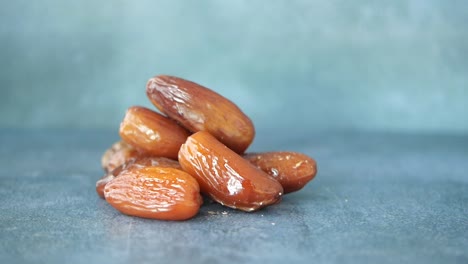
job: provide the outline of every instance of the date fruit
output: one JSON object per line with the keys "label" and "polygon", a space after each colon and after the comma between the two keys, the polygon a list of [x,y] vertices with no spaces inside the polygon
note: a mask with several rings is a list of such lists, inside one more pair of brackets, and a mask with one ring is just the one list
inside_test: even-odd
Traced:
{"label": "date fruit", "polygon": [[105,172],[109,172],[120,166],[126,162],[133,158],[139,157],[141,154],[134,148],[130,145],[123,141],[120,141],[115,143],[106,151],[102,157],[101,162],[103,168]]}
{"label": "date fruit", "polygon": [[243,157],[260,169],[273,177],[282,185],[285,194],[300,190],[310,181],[316,176],[317,168],[315,160],[304,154],[295,152],[265,152],[263,153],[249,153],[244,155]]}
{"label": "date fruit", "polygon": [[165,220],[185,220],[193,217],[197,214],[202,203],[202,198],[199,191],[199,186],[196,180],[191,176],[185,172],[174,168],[152,167],[146,167],[124,171],[117,177],[105,185],[104,192],[106,201],[119,211],[125,214],[138,217]]}
{"label": "date fruit", "polygon": [[196,83],[172,76],[163,75],[153,77],[148,81],[146,91],[147,95],[150,100],[159,110],[178,122],[183,126],[192,132],[203,131],[207,131],[231,149],[240,154],[244,153],[253,140],[255,134],[255,130],[252,122],[234,103],[217,93]]}
{"label": "date fruit", "polygon": [[101,179],[96,182],[96,191],[98,195],[102,198],[104,198],[104,191],[105,185],[119,175],[122,171],[126,170],[139,169],[149,166],[173,168],[182,170],[181,166],[177,161],[162,157],[154,157],[148,156],[150,157],[140,157],[131,159],[125,163],[104,175]]}
{"label": "date fruit", "polygon": [[209,196],[214,200],[226,206],[239,209],[245,211],[253,211],[272,204],[279,202],[283,193],[283,188],[276,180],[264,172],[258,169],[249,162],[224,145],[209,133],[205,131],[200,131],[190,136],[182,146],[179,152],[179,162],[183,169],[196,178],[200,186],[201,191]]}
{"label": "date fruit", "polygon": [[191,134],[172,120],[144,107],[134,106],[128,109],[124,118],[120,126],[120,135],[122,139],[140,151],[152,156],[160,156],[173,159],[177,159],[178,151],[182,143],[184,143],[187,137]]}

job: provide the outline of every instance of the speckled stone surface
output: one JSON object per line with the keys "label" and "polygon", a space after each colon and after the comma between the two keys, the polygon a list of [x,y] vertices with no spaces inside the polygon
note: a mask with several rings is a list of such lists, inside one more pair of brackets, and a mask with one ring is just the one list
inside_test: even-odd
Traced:
{"label": "speckled stone surface", "polygon": [[289,150],[304,152],[317,160],[320,169],[316,179],[300,192],[285,196],[282,203],[254,213],[243,213],[214,204],[205,204],[196,218],[183,222],[172,222],[140,219],[120,214],[97,196],[94,189],[96,180],[101,176],[100,159],[102,153],[117,137],[115,132],[92,130],[80,131],[62,130],[0,130],[0,249],[0,263],[254,263],[468,263],[468,155],[468,136],[337,133],[297,135],[290,139],[285,135],[258,135],[250,151]]}

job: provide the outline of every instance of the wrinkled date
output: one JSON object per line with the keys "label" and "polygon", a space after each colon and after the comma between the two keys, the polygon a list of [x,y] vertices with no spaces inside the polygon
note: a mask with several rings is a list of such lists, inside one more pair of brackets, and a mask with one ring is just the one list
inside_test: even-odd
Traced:
{"label": "wrinkled date", "polygon": [[178,169],[182,169],[180,165],[177,161],[162,157],[154,157],[148,156],[150,157],[139,157],[131,159],[113,170],[104,175],[101,179],[96,182],[96,191],[101,198],[104,198],[104,191],[105,185],[119,175],[123,171],[135,169],[139,169],[150,166],[161,167],[173,168]]}
{"label": "wrinkled date", "polygon": [[122,139],[137,149],[149,155],[166,157],[174,159],[177,159],[178,152],[181,145],[189,135],[189,132],[187,131],[172,120],[146,108],[137,106],[135,106],[128,109],[126,114],[120,126],[120,135]]}
{"label": "wrinkled date", "polygon": [[216,201],[226,206],[246,211],[253,211],[280,201],[283,191],[282,186],[272,177],[257,168],[220,142],[208,132],[201,131],[191,135],[182,146],[179,152],[179,162],[183,169],[196,178],[200,185],[201,191],[209,196]]}
{"label": "wrinkled date", "polygon": [[246,159],[257,167],[275,178],[283,186],[284,194],[300,190],[310,181],[316,176],[317,169],[315,160],[302,153],[292,152],[266,152],[262,153],[249,153],[243,156]]}
{"label": "wrinkled date", "polygon": [[207,131],[231,149],[240,154],[242,154],[252,142],[255,134],[255,130],[252,122],[236,105],[229,100],[215,92],[198,84],[177,77],[162,75],[153,77],[148,81],[146,90],[148,98],[159,110],[178,122],[192,132],[203,131]]}
{"label": "wrinkled date", "polygon": [[191,176],[185,172],[174,168],[152,167],[146,167],[124,171],[117,177],[105,185],[104,192],[106,201],[119,211],[125,214],[138,217],[165,220],[185,220],[191,218],[197,214],[202,203],[199,186],[196,180]]}

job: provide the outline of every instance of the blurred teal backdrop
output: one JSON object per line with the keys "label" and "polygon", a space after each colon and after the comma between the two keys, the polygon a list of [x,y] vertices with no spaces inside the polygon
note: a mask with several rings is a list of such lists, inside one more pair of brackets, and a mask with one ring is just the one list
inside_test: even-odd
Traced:
{"label": "blurred teal backdrop", "polygon": [[172,74],[206,85],[236,102],[253,120],[260,131],[274,130],[303,132],[332,129],[442,133],[468,133],[468,1],[403,0],[389,1],[312,1],[308,0],[290,1],[122,1],[67,1],[57,0],[27,1],[1,1],[0,12],[0,127],[40,128],[45,127],[93,127],[117,129],[126,108],[132,105],[150,105],[145,96],[145,82],[155,74]]}

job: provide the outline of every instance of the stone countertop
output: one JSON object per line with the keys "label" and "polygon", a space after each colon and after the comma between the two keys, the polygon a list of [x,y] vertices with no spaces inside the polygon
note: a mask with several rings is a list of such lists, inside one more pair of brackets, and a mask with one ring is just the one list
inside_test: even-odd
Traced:
{"label": "stone countertop", "polygon": [[143,219],[122,215],[95,194],[95,181],[101,177],[100,158],[105,149],[117,139],[116,133],[99,130],[22,130],[2,129],[0,133],[0,257],[0,263],[252,263],[468,263],[468,154],[468,136],[454,135],[415,135],[376,133],[321,133],[290,136],[280,135],[258,135],[251,151],[286,150],[303,152],[317,159],[319,171],[317,177],[302,190],[285,196],[281,203],[254,213],[246,213],[226,208],[214,203],[206,203],[195,218],[185,222],[174,222]]}

